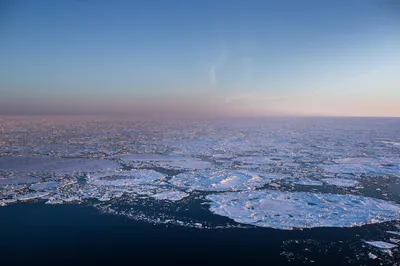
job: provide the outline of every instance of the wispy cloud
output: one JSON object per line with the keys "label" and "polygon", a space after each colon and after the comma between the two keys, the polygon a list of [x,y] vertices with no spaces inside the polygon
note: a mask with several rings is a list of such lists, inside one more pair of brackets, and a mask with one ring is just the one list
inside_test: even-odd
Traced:
{"label": "wispy cloud", "polygon": [[216,88],[218,84],[217,73],[218,69],[223,66],[223,65],[227,59],[229,54],[229,51],[226,49],[224,49],[214,60],[209,68],[209,79],[212,87],[215,88]]}

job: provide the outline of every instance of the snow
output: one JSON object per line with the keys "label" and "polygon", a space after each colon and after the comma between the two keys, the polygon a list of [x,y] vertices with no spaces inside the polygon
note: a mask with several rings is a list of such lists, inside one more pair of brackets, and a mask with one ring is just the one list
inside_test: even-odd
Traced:
{"label": "snow", "polygon": [[365,197],[350,195],[324,194],[301,192],[284,192],[272,190],[259,190],[255,191],[230,192],[220,194],[208,195],[206,198],[211,201],[210,210],[214,213],[223,216],[229,217],[239,223],[248,224],[263,227],[268,227],[282,229],[324,227],[350,227],[373,223],[383,222],[400,219],[400,206],[381,200]]}
{"label": "snow", "polygon": [[202,191],[221,191],[242,190],[253,189],[265,185],[269,181],[266,179],[261,177],[256,174],[250,172],[232,171],[222,171],[218,170],[216,171],[196,171],[183,173],[173,177],[170,181],[171,184],[178,187]]}

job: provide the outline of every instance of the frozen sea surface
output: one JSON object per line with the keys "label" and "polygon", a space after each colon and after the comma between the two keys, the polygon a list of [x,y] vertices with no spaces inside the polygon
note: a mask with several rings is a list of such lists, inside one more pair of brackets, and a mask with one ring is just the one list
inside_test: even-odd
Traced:
{"label": "frozen sea surface", "polygon": [[207,169],[212,167],[212,164],[209,162],[196,159],[192,158],[188,158],[181,156],[172,155],[150,154],[128,154],[126,155],[116,156],[119,158],[133,166],[140,166],[144,165],[160,167],[170,169],[186,169],[190,170],[197,169]]}
{"label": "frozen sea surface", "polygon": [[196,190],[205,191],[220,191],[243,190],[254,189],[261,186],[265,185],[268,181],[267,179],[261,177],[255,173],[250,172],[236,171],[195,171],[191,172],[183,173],[173,177],[170,181],[170,183],[178,187]]}
{"label": "frozen sea surface", "polygon": [[382,241],[366,241],[364,242],[375,247],[383,249],[390,249],[395,248],[398,246],[395,244],[389,243]]}
{"label": "frozen sea surface", "polygon": [[[365,245],[364,239],[389,242],[389,236],[396,237],[398,229],[393,225],[399,220],[400,188],[400,150],[398,145],[400,138],[400,119],[288,118],[253,119],[209,121],[147,121],[131,119],[85,118],[0,118],[0,205],[4,206],[29,202],[36,206],[46,203],[56,205],[89,205],[101,213],[118,215],[151,224],[167,224],[205,229],[247,228],[257,226],[260,230],[322,227],[326,230],[344,230],[337,227],[357,227],[361,252],[368,261],[368,251],[374,252],[372,245]],[[375,262],[394,262],[398,249],[392,248],[393,254],[376,254]],[[289,261],[296,256],[286,252]],[[370,228],[380,227],[377,234]],[[372,233],[367,238],[362,232]],[[55,209],[61,206],[47,206]],[[329,244],[324,250],[330,250]],[[363,227],[358,226],[376,224]]]}
{"label": "frozen sea surface", "polygon": [[16,157],[6,156],[4,157],[0,157],[0,169],[13,172],[27,172],[50,173],[62,174],[71,173],[78,171],[84,171],[89,172],[93,171],[106,170],[116,169],[120,166],[114,162],[108,160],[100,159],[69,158],[40,157],[34,157],[18,156]]}
{"label": "frozen sea surface", "polygon": [[38,178],[32,177],[28,177],[28,176],[26,177],[22,177],[8,178],[0,179],[0,186],[3,185],[21,184],[26,184],[39,182],[41,180]]}
{"label": "frozen sea surface", "polygon": [[246,191],[234,193],[226,193],[206,196],[211,202],[210,210],[216,214],[229,217],[237,222],[251,225],[281,229],[324,227],[349,227],[382,222],[400,219],[400,205],[395,204],[376,199],[351,195],[323,194],[319,194],[300,192],[285,192],[270,190],[261,190],[257,191]]}
{"label": "frozen sea surface", "polygon": [[108,172],[91,175],[88,180],[88,183],[95,185],[106,186],[136,186],[142,184],[150,183],[160,178],[164,177],[164,175],[153,170],[145,170],[141,169],[139,170],[120,171],[114,172]]}
{"label": "frozen sea surface", "polygon": [[352,180],[340,178],[325,178],[327,179],[322,179],[322,181],[330,185],[332,185],[340,187],[353,187],[359,184],[359,182],[355,180]]}

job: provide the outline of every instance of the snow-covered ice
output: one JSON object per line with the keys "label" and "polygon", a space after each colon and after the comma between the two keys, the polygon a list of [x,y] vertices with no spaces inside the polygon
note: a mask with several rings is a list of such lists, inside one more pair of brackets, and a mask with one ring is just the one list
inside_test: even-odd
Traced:
{"label": "snow-covered ice", "polygon": [[256,174],[251,172],[231,171],[220,171],[197,171],[182,173],[178,175],[173,177],[170,181],[170,183],[178,187],[196,190],[205,191],[228,191],[254,189],[254,188],[261,187],[267,183],[269,179],[263,178]]}
{"label": "snow-covered ice", "polygon": [[400,243],[400,239],[390,238],[389,241],[393,243],[398,244]]}
{"label": "snow-covered ice", "polygon": [[60,184],[60,182],[53,181],[49,181],[47,182],[34,184],[29,186],[30,191],[31,190],[38,191],[43,191],[56,189]]}
{"label": "snow-covered ice", "polygon": [[400,236],[400,232],[394,231],[387,231],[387,233],[395,235]]}
{"label": "snow-covered ice", "polygon": [[321,186],[324,184],[321,181],[308,179],[299,179],[297,180],[292,183],[298,185],[313,186]]}
{"label": "snow-covered ice", "polygon": [[102,186],[135,186],[143,184],[150,183],[165,176],[157,171],[151,170],[140,169],[138,170],[131,170],[125,171],[109,172],[101,173],[90,175],[89,180],[88,178],[88,183],[95,185]]}
{"label": "snow-covered ice", "polygon": [[187,194],[187,193],[179,191],[165,191],[152,195],[151,197],[162,200],[178,201],[190,195]]}
{"label": "snow-covered ice", "polygon": [[169,169],[184,169],[182,170],[204,169],[211,168],[212,164],[209,162],[200,160],[193,158],[188,158],[180,156],[172,155],[150,154],[129,154],[125,155],[121,155],[116,157],[121,159],[126,162],[131,163],[135,166],[143,165],[144,164],[148,164],[151,166],[155,166],[164,168]]}
{"label": "snow-covered ice", "polygon": [[386,201],[365,197],[350,195],[324,194],[316,194],[304,192],[285,192],[270,190],[260,190],[256,191],[229,192],[220,194],[208,195],[206,198],[211,201],[210,209],[213,213],[231,218],[239,223],[249,224],[257,226],[281,229],[323,227],[349,227],[382,222],[400,219],[400,206]]}
{"label": "snow-covered ice", "polygon": [[382,241],[363,241],[366,243],[372,246],[383,249],[391,249],[397,247],[397,245],[395,244],[389,243]]}
{"label": "snow-covered ice", "polygon": [[332,185],[340,187],[353,187],[359,184],[359,182],[355,180],[350,179],[336,178],[326,178],[321,180],[322,181],[330,185]]}

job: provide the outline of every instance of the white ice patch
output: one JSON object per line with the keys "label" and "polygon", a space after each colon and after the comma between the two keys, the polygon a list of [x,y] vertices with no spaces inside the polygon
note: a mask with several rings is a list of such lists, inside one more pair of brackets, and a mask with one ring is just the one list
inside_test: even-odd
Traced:
{"label": "white ice patch", "polygon": [[43,191],[56,189],[60,184],[60,182],[50,181],[42,183],[34,184],[30,186],[29,187],[30,190],[39,191]]}
{"label": "white ice patch", "polygon": [[390,238],[389,241],[393,243],[398,244],[400,243],[400,239]]}
{"label": "white ice patch", "polygon": [[26,157],[20,156],[16,157],[8,156],[0,157],[0,169],[15,172],[31,172],[50,173],[63,174],[72,173],[78,171],[85,171],[87,172],[103,170],[113,170],[119,168],[118,164],[110,160],[98,159],[69,158],[41,157]]}
{"label": "white ice patch", "polygon": [[365,197],[350,195],[322,194],[316,194],[304,192],[285,192],[270,190],[259,190],[257,191],[229,192],[221,194],[209,195],[206,198],[211,201],[210,210],[214,213],[223,216],[229,217],[239,223],[248,224],[263,227],[268,227],[282,229],[324,227],[351,227],[400,219],[400,206],[381,200]]}
{"label": "white ice patch", "polygon": [[153,170],[146,170],[138,169],[140,170],[120,171],[116,172],[112,172],[100,173],[92,175],[88,178],[88,183],[91,184],[101,186],[118,186],[116,187],[125,186],[135,186],[153,182],[165,176],[160,173]]}
{"label": "white ice patch", "polygon": [[299,179],[293,182],[293,183],[297,185],[316,186],[321,186],[324,184],[321,182],[316,180],[304,179]]}
{"label": "white ice patch", "polygon": [[189,194],[179,191],[163,191],[165,192],[161,192],[151,196],[156,199],[163,200],[178,201],[188,196],[189,196]]}
{"label": "white ice patch", "polygon": [[35,199],[42,198],[50,194],[48,193],[50,192],[35,192],[37,193],[32,193],[17,195],[19,196],[14,197],[14,199],[21,201],[26,201]]}
{"label": "white ice patch", "polygon": [[391,234],[400,236],[400,232],[392,231],[388,231],[386,232]]}
{"label": "white ice patch", "polygon": [[364,158],[350,157],[348,158],[337,159],[333,160],[336,164],[320,164],[319,166],[328,172],[333,173],[348,173],[359,174],[363,173],[368,174],[397,174],[400,170],[400,164],[395,160],[390,160],[386,158]]}
{"label": "white ice patch", "polygon": [[251,172],[231,171],[195,171],[191,172],[183,173],[173,177],[170,181],[170,183],[178,187],[196,190],[205,191],[229,191],[244,190],[253,189],[264,185],[269,182],[267,179],[263,178],[256,174]]}
{"label": "white ice patch", "polygon": [[359,182],[355,180],[339,178],[327,178],[321,180],[329,185],[332,185],[340,187],[353,187],[360,183]]}
{"label": "white ice patch", "polygon": [[363,241],[366,243],[372,246],[383,249],[389,249],[397,247],[397,245],[395,244],[389,243],[382,241]]}
{"label": "white ice patch", "polygon": [[396,147],[400,147],[400,142],[390,141],[379,141],[385,144],[387,144],[392,145]]}

